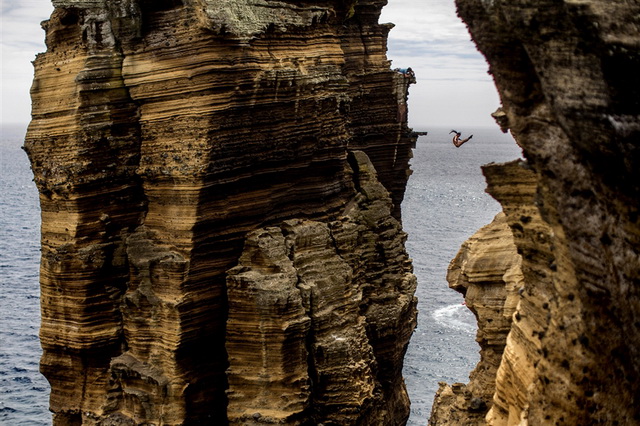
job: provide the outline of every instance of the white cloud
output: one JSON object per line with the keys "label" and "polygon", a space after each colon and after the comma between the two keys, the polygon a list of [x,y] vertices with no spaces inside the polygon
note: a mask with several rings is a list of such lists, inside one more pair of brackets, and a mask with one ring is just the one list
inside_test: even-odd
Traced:
{"label": "white cloud", "polygon": [[426,42],[448,41],[452,44],[458,42],[463,42],[469,39],[465,26],[457,17],[453,0],[390,0],[388,5],[382,11],[381,22],[391,22],[397,25],[393,32],[393,37],[397,39]]}
{"label": "white cloud", "polygon": [[421,82],[410,88],[409,103],[409,125],[417,130],[427,130],[431,127],[447,127],[468,129],[472,132],[474,127],[483,127],[496,126],[490,115],[499,105],[498,97],[492,84],[479,84],[474,81],[460,80],[448,85],[434,81]]}

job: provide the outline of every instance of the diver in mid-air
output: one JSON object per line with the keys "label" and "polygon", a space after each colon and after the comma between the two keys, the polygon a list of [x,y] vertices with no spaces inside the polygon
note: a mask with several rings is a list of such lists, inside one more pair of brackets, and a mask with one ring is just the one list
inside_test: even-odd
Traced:
{"label": "diver in mid-air", "polygon": [[455,134],[452,140],[453,144],[457,147],[461,146],[468,141],[474,136],[472,135],[465,139],[460,139],[461,133],[455,130],[451,130],[450,134],[453,133]]}

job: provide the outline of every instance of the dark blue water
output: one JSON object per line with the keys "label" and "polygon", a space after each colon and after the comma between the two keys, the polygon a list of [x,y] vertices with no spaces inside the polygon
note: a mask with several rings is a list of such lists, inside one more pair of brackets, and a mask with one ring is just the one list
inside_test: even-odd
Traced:
{"label": "dark blue water", "polygon": [[[494,200],[484,193],[485,183],[480,171],[480,164],[508,161],[519,156],[520,152],[511,138],[494,129],[476,131],[473,140],[458,149],[453,146],[447,129],[429,129],[429,135],[419,139],[412,163],[413,171],[403,205],[404,228],[409,234],[407,248],[414,261],[415,272],[418,277],[419,323],[411,342],[405,362],[405,378],[412,402],[410,425],[426,425],[438,381],[466,382],[470,371],[478,360],[478,347],[475,341],[475,318],[462,304],[462,296],[448,288],[445,278],[447,265],[464,241],[478,229],[491,221],[500,208]],[[40,317],[38,272],[39,264],[39,212],[38,199],[26,155],[21,149],[25,129],[4,127],[0,140],[0,425],[50,425],[51,417],[48,408],[49,385],[37,370],[41,352],[38,335]]]}
{"label": "dark blue water", "polygon": [[0,424],[25,426],[46,425],[52,423],[48,407],[49,384],[39,372],[38,365],[41,352],[38,336],[40,319],[39,296],[40,213],[37,193],[32,177],[27,157],[21,147],[25,129],[21,127],[6,127],[1,128],[0,141]]}

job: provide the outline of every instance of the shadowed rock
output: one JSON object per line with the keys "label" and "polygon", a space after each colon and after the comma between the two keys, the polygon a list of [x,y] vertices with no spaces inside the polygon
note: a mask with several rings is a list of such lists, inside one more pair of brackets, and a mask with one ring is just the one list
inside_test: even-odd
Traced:
{"label": "shadowed rock", "polygon": [[639,400],[640,390],[640,226],[638,221],[640,110],[640,82],[636,76],[640,68],[639,4],[635,2],[583,1],[508,1],[457,0],[458,12],[468,26],[474,40],[487,59],[503,104],[498,120],[502,127],[509,127],[527,162],[485,167],[489,193],[501,202],[522,259],[523,289],[497,374],[493,404],[485,420],[489,424],[635,424],[640,422]]}

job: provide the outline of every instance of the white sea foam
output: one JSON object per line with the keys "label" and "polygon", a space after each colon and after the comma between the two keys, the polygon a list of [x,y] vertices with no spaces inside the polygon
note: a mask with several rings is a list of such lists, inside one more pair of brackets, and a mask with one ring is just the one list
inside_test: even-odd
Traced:
{"label": "white sea foam", "polygon": [[433,312],[432,316],[441,326],[471,333],[475,333],[476,329],[475,318],[474,316],[465,305],[459,304],[451,304],[438,309]]}

